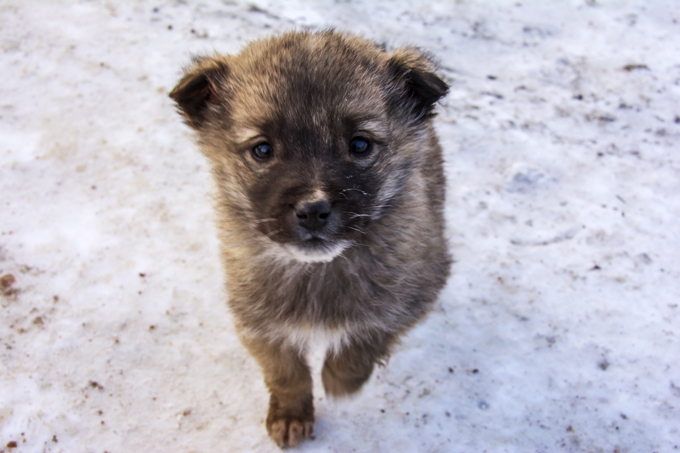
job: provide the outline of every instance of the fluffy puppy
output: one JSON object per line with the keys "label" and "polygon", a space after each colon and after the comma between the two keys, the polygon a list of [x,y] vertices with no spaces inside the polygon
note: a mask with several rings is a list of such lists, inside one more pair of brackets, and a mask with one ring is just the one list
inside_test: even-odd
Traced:
{"label": "fluffy puppy", "polygon": [[197,57],[170,94],[210,163],[218,189],[218,220],[230,307],[242,342],[261,367],[271,397],[265,428],[279,447],[293,446],[312,433],[314,418],[312,380],[305,355],[309,343],[323,340],[329,344],[321,377],[327,393],[334,396],[355,393],[371,375],[374,365],[384,360],[398,337],[428,311],[449,274],[450,260],[443,232],[444,179],[441,152],[432,124],[434,104],[447,92],[448,86],[436,73],[432,60],[415,48],[400,48],[392,52],[358,37],[331,31],[317,32],[292,32],[250,43],[237,55]]}

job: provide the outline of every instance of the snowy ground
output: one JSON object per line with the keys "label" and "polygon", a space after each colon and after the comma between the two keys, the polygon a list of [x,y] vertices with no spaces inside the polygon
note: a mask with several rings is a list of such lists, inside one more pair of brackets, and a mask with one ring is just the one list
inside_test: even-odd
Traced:
{"label": "snowy ground", "polygon": [[458,262],[435,312],[407,336],[386,367],[378,370],[357,399],[329,401],[318,384],[316,439],[299,446],[302,452],[668,452],[680,450],[680,239],[680,13],[674,1],[468,2],[252,2],[24,2],[17,0],[0,2],[0,275],[7,275],[0,299],[0,452],[204,452],[277,451],[263,429],[267,395],[257,367],[236,339],[225,301],[213,223],[208,169],[167,96],[192,52],[234,52],[254,37],[294,28],[335,26],[391,45],[414,44],[434,52],[452,91],[440,108],[437,124],[445,151],[449,184],[447,214],[449,243]]}

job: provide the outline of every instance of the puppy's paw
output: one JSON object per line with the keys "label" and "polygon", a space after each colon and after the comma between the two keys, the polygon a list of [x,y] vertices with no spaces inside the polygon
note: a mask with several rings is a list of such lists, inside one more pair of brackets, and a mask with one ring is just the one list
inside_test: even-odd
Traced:
{"label": "puppy's paw", "polygon": [[294,447],[306,438],[312,438],[314,422],[313,407],[311,400],[285,406],[281,406],[276,397],[272,395],[266,423],[267,430],[269,435],[280,448]]}
{"label": "puppy's paw", "polygon": [[270,436],[277,444],[281,448],[294,447],[304,439],[312,436],[314,421],[305,421],[290,417],[275,419],[268,427],[268,431]]}

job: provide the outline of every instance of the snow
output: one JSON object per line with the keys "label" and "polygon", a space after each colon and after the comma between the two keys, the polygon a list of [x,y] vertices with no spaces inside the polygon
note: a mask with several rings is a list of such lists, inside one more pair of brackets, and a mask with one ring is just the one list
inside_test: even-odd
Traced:
{"label": "snow", "polygon": [[299,445],[298,451],[475,452],[672,452],[680,446],[680,342],[678,337],[680,280],[680,164],[677,153],[680,135],[680,15],[674,1],[403,1],[107,2],[26,2],[10,0],[0,3],[0,276],[10,274],[17,280],[0,294],[0,451],[51,452],[277,451],[264,429],[267,395],[259,370],[237,340],[226,305],[212,212],[211,183],[207,167],[167,96],[192,53],[235,52],[250,39],[290,29],[336,27],[394,46],[410,43],[431,51],[440,61],[451,91],[440,107],[436,124],[445,152],[448,179],[447,232],[456,264],[435,311],[405,337],[385,368],[379,368],[357,398],[329,401],[316,383],[316,439]]}

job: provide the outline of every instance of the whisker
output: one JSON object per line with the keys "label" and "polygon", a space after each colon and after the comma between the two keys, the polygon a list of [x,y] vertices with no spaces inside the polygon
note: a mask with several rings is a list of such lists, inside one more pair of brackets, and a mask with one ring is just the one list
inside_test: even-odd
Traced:
{"label": "whisker", "polygon": [[280,228],[280,229],[275,230],[269,233],[264,235],[264,237],[270,238],[272,236],[284,230],[282,229],[284,228]]}
{"label": "whisker", "polygon": [[240,231],[238,232],[250,231],[258,233],[258,237],[250,237],[240,241],[234,242],[229,242],[227,246],[234,247],[238,246],[246,243],[256,243],[263,238],[269,238],[274,235],[284,230],[283,228],[278,229],[266,234],[260,234],[260,232],[254,228],[249,228],[245,230],[241,228],[236,228],[227,231],[231,232],[235,232]]}
{"label": "whisker", "polygon": [[356,231],[362,234],[366,235],[366,233],[362,230],[358,228],[350,226],[348,226],[348,228]]}
{"label": "whisker", "polygon": [[347,188],[349,189],[344,189],[339,192],[342,194],[343,194],[347,191],[353,191],[351,190],[357,191],[361,193],[365,196],[369,196],[370,195],[366,192],[360,189],[356,188]]}
{"label": "whisker", "polygon": [[204,186],[203,188],[204,192],[207,196],[208,201],[213,209],[217,209],[216,208],[220,201],[214,194],[213,191],[209,190]]}

